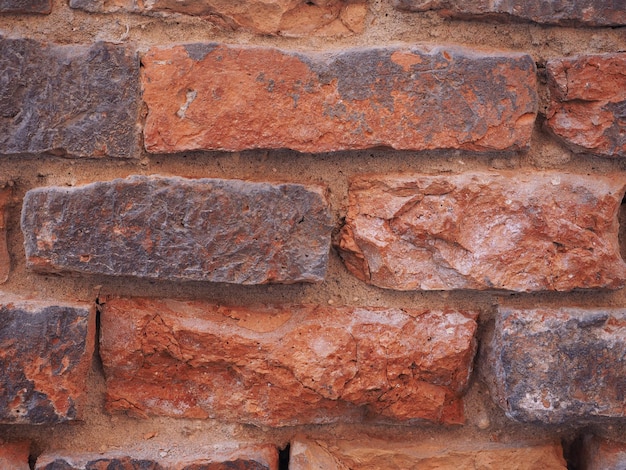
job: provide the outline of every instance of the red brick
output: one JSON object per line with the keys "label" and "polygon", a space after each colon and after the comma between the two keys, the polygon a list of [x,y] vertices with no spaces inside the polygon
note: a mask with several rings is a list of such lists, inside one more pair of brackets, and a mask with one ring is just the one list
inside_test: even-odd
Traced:
{"label": "red brick", "polygon": [[195,0],[191,2],[182,2],[178,0],[158,0],[147,2],[139,2],[132,0],[117,0],[113,2],[105,0],[70,0],[70,7],[95,12],[115,12],[122,11],[163,16],[183,14],[202,18],[226,29],[245,29],[255,33],[288,36],[345,36],[362,32],[367,11],[367,2],[363,0],[329,0],[312,2],[303,0],[242,0],[235,2],[226,2],[218,0]]}
{"label": "red brick", "polygon": [[434,440],[430,442],[395,441],[356,437],[352,440],[340,440],[324,441],[309,439],[299,436],[291,444],[289,468],[293,470],[339,470],[348,469],[371,470],[406,469],[436,470],[479,469],[552,470],[567,470],[560,443],[531,443],[519,442],[512,444],[486,442],[479,438],[473,438],[469,441],[450,438]]}
{"label": "red brick", "polygon": [[164,458],[161,454],[172,442],[159,445],[144,445],[139,448],[131,448],[101,453],[49,453],[41,455],[37,460],[35,470],[194,470],[278,470],[278,453],[275,447],[268,445],[256,445],[232,442],[224,443],[196,450],[187,443],[183,452],[176,450],[167,453]]}
{"label": "red brick", "polygon": [[10,271],[10,257],[7,244],[7,227],[6,212],[7,206],[10,200],[11,192],[9,188],[4,188],[0,187],[0,283],[3,283],[7,281]]}
{"label": "red brick", "polygon": [[136,54],[122,47],[104,43],[98,43],[88,46],[69,45],[65,46],[52,45],[27,39],[9,39],[0,37],[0,69],[3,75],[0,91],[0,154],[22,155],[27,154],[50,154],[56,156],[133,158],[138,150],[139,134],[137,124],[139,117],[139,62]]}
{"label": "red brick", "polygon": [[492,389],[492,395],[511,418],[526,422],[558,423],[571,422],[583,423],[604,418],[626,418],[626,403],[624,396],[626,385],[626,309],[539,308],[535,309],[512,309],[501,307],[498,313],[493,340],[485,363],[491,366],[488,382]]}
{"label": "red brick", "polygon": [[547,127],[561,138],[576,151],[586,152],[608,157],[626,157],[626,52],[614,54],[588,55],[571,58],[554,59],[547,62],[547,71],[551,96],[550,106],[547,113]]}
{"label": "red brick", "polygon": [[444,148],[483,151],[522,149],[528,146],[537,108],[535,65],[530,56],[516,53],[481,53],[454,47],[399,47],[345,50],[333,53],[300,53],[267,48],[210,44],[195,44],[165,49],[151,49],[143,58],[142,80],[148,112],[144,133],[145,145],[149,152],[178,152],[195,149],[238,150],[257,148],[288,148],[304,152],[323,152],[384,146],[399,149],[423,150]]}
{"label": "red brick", "polygon": [[68,421],[80,418],[82,401],[85,397],[86,377],[91,364],[95,337],[95,316],[93,307],[85,304],[48,302],[20,299],[6,293],[0,293],[0,423],[51,424]]}
{"label": "red brick", "polygon": [[626,8],[621,1],[609,0],[566,0],[562,1],[530,0],[514,0],[493,2],[493,0],[395,0],[395,4],[399,9],[418,12],[436,10],[441,16],[468,19],[509,21],[531,21],[543,24],[575,25],[592,26],[613,26],[626,25]]}
{"label": "red brick", "polygon": [[346,224],[335,242],[349,271],[364,281],[380,287],[399,290],[502,289],[517,291],[568,291],[579,288],[621,288],[626,280],[626,265],[619,255],[617,215],[624,192],[625,179],[618,177],[585,176],[561,173],[469,173],[445,176],[410,175],[394,176],[366,176],[354,178],[350,186],[350,198]]}
{"label": "red brick", "polygon": [[52,0],[0,0],[0,13],[29,13],[50,14],[52,7]]}
{"label": "red brick", "polygon": [[626,468],[626,442],[619,442],[606,439],[596,436],[589,435],[584,437],[583,446],[583,468],[586,470],[622,470]]}
{"label": "red brick", "polygon": [[192,280],[246,284],[316,282],[324,280],[330,245],[331,217],[322,189],[294,184],[253,183],[238,180],[198,179],[134,176],[129,178],[97,183],[75,188],[47,187],[31,190],[25,195],[22,216],[26,256],[30,267],[41,272],[71,271],[85,273],[176,280]]}
{"label": "red brick", "polygon": [[0,443],[0,467],[4,470],[30,470],[29,461],[30,443],[25,441],[20,442],[6,443]]}
{"label": "red brick", "polygon": [[110,411],[126,411],[138,416],[155,415],[195,418],[216,418],[223,421],[278,426],[313,423],[358,422],[367,416],[399,422],[420,419],[444,423],[458,423],[463,421],[462,394],[468,381],[475,349],[476,313],[454,311],[427,311],[371,308],[295,306],[246,308],[232,308],[204,303],[141,299],[108,299],[102,309],[101,354],[107,379],[107,406]]}

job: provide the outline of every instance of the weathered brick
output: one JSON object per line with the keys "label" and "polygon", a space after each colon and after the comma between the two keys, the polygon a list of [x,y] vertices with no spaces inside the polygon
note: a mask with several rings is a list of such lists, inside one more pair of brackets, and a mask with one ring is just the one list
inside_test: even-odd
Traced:
{"label": "weathered brick", "polygon": [[463,422],[462,394],[468,381],[475,349],[476,314],[471,312],[300,306],[233,308],[203,303],[142,299],[108,299],[102,308],[101,353],[107,381],[107,406],[110,411],[126,411],[136,415],[160,415],[195,418],[216,418],[224,421],[279,426],[313,423],[358,422],[367,417],[398,422],[419,419],[445,423]]}
{"label": "weathered brick", "polygon": [[196,0],[192,2],[182,2],[178,0],[156,0],[148,2],[138,2],[134,0],[117,0],[113,2],[106,0],[70,0],[70,6],[92,12],[111,12],[122,11],[163,16],[174,14],[195,15],[226,29],[245,29],[256,33],[286,36],[345,36],[362,32],[367,11],[367,0],[326,0],[322,1],[288,0],[243,0],[235,2],[226,2],[219,0]]}
{"label": "weathered brick", "polygon": [[253,183],[238,180],[198,179],[134,176],[107,182],[99,182],[76,188],[46,187],[29,190],[24,199],[22,221],[28,265],[39,272],[62,271],[175,280],[197,280],[246,284],[312,282],[324,280],[330,246],[331,216],[321,188],[290,184]]}
{"label": "weathered brick", "polygon": [[399,290],[502,289],[517,291],[568,290],[579,288],[621,288],[626,280],[626,263],[620,258],[617,215],[624,192],[624,178],[588,176],[559,173],[517,173],[477,173],[443,176],[414,175],[357,177],[351,182],[349,207],[345,225],[335,242],[349,271],[364,281],[380,287]]}
{"label": "weathered brick", "polygon": [[479,469],[552,470],[563,470],[567,468],[560,443],[527,443],[503,444],[483,441],[476,437],[469,440],[448,439],[433,440],[434,442],[419,443],[408,441],[394,441],[357,437],[352,440],[335,440],[325,442],[297,436],[291,444],[289,467],[292,470],[338,470],[349,469],[372,470],[407,469],[435,470]]}
{"label": "weathered brick", "polygon": [[583,446],[582,468],[586,470],[622,470],[626,469],[626,442],[619,442],[606,439],[596,436],[589,435],[584,437]]}
{"label": "weathered brick", "polygon": [[397,47],[347,50],[334,53],[299,53],[267,48],[210,44],[193,44],[165,49],[151,49],[143,58],[142,80],[148,112],[144,133],[146,149],[150,152],[176,152],[195,149],[240,150],[255,148],[288,148],[304,152],[321,152],[382,146],[416,150],[449,148],[484,151],[527,148],[536,114],[537,104],[535,64],[529,55],[513,53],[481,53],[454,47],[419,48],[415,47]]}
{"label": "weathered brick", "polygon": [[91,364],[95,338],[95,317],[93,308],[84,304],[46,302],[20,299],[5,293],[0,293],[0,423],[51,424],[73,420],[80,417],[80,407],[85,391],[87,373]]}
{"label": "weathered brick", "polygon": [[163,457],[161,455],[162,446],[152,445],[144,445],[139,448],[130,447],[123,450],[110,451],[103,453],[78,453],[74,454],[48,453],[41,455],[37,460],[35,470],[195,470],[278,470],[278,453],[275,447],[268,445],[255,445],[243,443],[228,442],[197,450],[186,444],[184,453],[174,452]]}
{"label": "weathered brick", "polygon": [[52,7],[52,0],[0,0],[0,13],[31,13],[50,14]]}
{"label": "weathered brick", "polygon": [[29,463],[29,459],[30,443],[25,441],[18,441],[20,442],[4,443],[0,443],[0,468],[7,470],[30,470]]}
{"label": "weathered brick", "polygon": [[495,2],[491,0],[394,0],[395,4],[399,9],[418,12],[435,10],[444,17],[453,17],[465,19],[479,19],[507,21],[529,21],[546,24],[597,26],[613,26],[626,25],[626,6],[620,1],[606,0],[508,0]]}
{"label": "weathered brick", "polygon": [[10,257],[7,244],[7,231],[6,210],[10,199],[11,193],[10,188],[4,188],[0,186],[0,283],[3,283],[7,281],[10,271]]}
{"label": "weathered brick", "polygon": [[618,309],[539,308],[530,310],[500,308],[491,345],[488,363],[493,365],[488,382],[492,388],[492,394],[508,416],[519,421],[532,422],[559,423],[570,421],[585,422],[600,418],[626,418],[626,364],[624,360],[626,353],[626,310]]}
{"label": "weathered brick", "polygon": [[[546,68],[548,77],[551,100],[546,123],[549,129],[562,139],[576,151],[588,152],[609,157],[626,157],[626,52],[614,54],[588,55],[571,58],[554,59],[547,62]],[[626,12],[626,4],[623,7]]]}
{"label": "weathered brick", "polygon": [[0,69],[3,75],[0,79],[0,154],[48,154],[78,157],[133,157],[138,147],[138,132],[136,124],[139,116],[139,63],[135,53],[131,53],[123,47],[100,43],[89,46],[56,46],[25,39],[4,39],[0,37]]}

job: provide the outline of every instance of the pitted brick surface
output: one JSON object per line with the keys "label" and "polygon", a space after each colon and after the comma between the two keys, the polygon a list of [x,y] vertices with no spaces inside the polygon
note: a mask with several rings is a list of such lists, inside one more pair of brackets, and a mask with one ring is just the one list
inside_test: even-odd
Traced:
{"label": "pitted brick surface", "polygon": [[402,10],[417,11],[437,10],[442,16],[468,19],[510,21],[531,21],[543,24],[594,26],[618,26],[626,24],[626,7],[621,1],[609,0],[507,0],[494,2],[493,0],[395,0],[395,5]]}
{"label": "pitted brick surface", "polygon": [[139,91],[139,62],[136,54],[124,47],[103,43],[61,46],[48,44],[26,39],[9,39],[0,37],[0,150],[0,154],[49,154],[57,156],[135,158],[138,147]]}
{"label": "pitted brick surface", "polygon": [[621,288],[626,280],[626,265],[620,256],[617,217],[624,192],[624,180],[622,176],[609,177],[574,175],[559,173],[475,173],[441,176],[415,175],[389,176],[366,176],[354,178],[350,187],[350,200],[346,223],[335,243],[349,271],[364,281],[384,288],[400,290],[500,289],[525,292],[549,290],[566,291],[581,288]]}
{"label": "pitted brick surface", "polygon": [[330,247],[331,217],[322,189],[295,184],[275,184],[216,179],[188,179],[176,177],[133,176],[127,178],[72,188],[44,187],[29,191],[24,200],[22,221],[27,259],[30,267],[41,272],[69,271],[116,276],[130,276],[168,280],[190,280],[247,284],[318,282],[324,279]]}
{"label": "pitted brick surface", "polygon": [[450,424],[463,422],[462,394],[468,382],[475,350],[476,312],[290,306],[230,308],[212,304],[141,299],[108,299],[103,306],[101,350],[107,381],[107,403],[109,410],[126,411],[136,415],[159,415],[194,418],[216,418],[224,421],[276,426],[318,423],[359,422],[367,416],[403,422],[418,419]]}
{"label": "pitted brick surface", "polygon": [[22,300],[5,293],[0,293],[0,423],[23,424],[54,424],[77,419],[81,412],[81,403],[85,398],[86,378],[91,363],[95,337],[95,313],[89,305]]}
{"label": "pitted brick surface", "polygon": [[496,322],[496,328],[487,362],[493,367],[492,380],[486,381],[492,386],[492,393],[509,416],[519,421],[544,423],[587,422],[603,418],[623,419],[626,415],[626,402],[624,398],[626,387],[626,364],[623,360],[626,354],[626,311],[622,309],[581,309],[564,307],[559,309],[539,308],[531,310],[500,308]]}
{"label": "pitted brick surface", "polygon": [[155,153],[169,153],[195,149],[238,150],[258,148],[287,148],[304,152],[321,152],[382,146],[410,150],[453,149],[484,151],[523,149],[528,146],[537,110],[535,64],[530,56],[514,53],[482,53],[453,47],[356,49],[324,54],[290,52],[267,48],[210,44],[194,44],[166,49],[152,49],[142,58],[143,68],[142,80],[148,112],[144,133],[146,150]]}
{"label": "pitted brick surface", "polygon": [[546,67],[551,96],[551,102],[547,114],[547,127],[576,151],[590,153],[608,157],[626,157],[626,53],[586,55],[571,58],[553,59],[548,61]]}

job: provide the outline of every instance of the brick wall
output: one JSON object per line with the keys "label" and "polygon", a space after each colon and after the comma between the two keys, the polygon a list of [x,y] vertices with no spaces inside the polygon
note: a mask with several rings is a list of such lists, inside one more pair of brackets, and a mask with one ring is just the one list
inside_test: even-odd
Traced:
{"label": "brick wall", "polygon": [[391,468],[622,469],[626,467],[626,279],[623,200],[626,189],[626,6],[611,0],[538,1],[390,0],[262,1],[0,0],[0,467],[10,469],[387,469]]}

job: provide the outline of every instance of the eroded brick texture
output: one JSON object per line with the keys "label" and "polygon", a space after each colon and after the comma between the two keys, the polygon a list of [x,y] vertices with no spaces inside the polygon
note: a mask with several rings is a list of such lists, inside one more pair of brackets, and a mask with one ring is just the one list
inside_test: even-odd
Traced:
{"label": "eroded brick texture", "polygon": [[0,0],[0,13],[33,13],[48,14],[51,12],[52,4],[52,0]]}
{"label": "eroded brick texture", "polygon": [[30,443],[25,441],[17,441],[19,442],[4,443],[0,443],[0,468],[8,470],[30,470],[29,459]]}
{"label": "eroded brick texture", "polygon": [[150,152],[177,152],[194,149],[239,150],[258,148],[288,148],[304,152],[322,152],[383,146],[399,149],[423,150],[448,148],[481,151],[521,149],[528,146],[537,108],[535,65],[530,56],[516,53],[480,53],[455,47],[355,49],[325,54],[289,52],[268,48],[211,44],[194,44],[164,49],[151,49],[143,58],[142,80],[148,112],[144,134],[146,149]]}
{"label": "eroded brick texture", "polygon": [[145,444],[139,448],[132,447],[136,444],[132,443],[122,451],[111,451],[95,454],[75,453],[64,454],[50,453],[41,455],[37,460],[35,470],[278,470],[278,453],[276,448],[269,445],[253,445],[235,442],[227,442],[217,445],[204,447],[200,450],[194,449],[192,445],[187,444],[183,453],[175,453],[171,455],[161,456],[163,445]]}
{"label": "eroded brick texture", "polygon": [[10,271],[10,257],[7,244],[7,222],[6,218],[7,216],[6,210],[11,196],[11,192],[10,188],[0,186],[0,283],[3,283],[7,281]]}
{"label": "eroded brick texture", "polygon": [[349,207],[345,225],[335,243],[349,271],[362,280],[380,287],[399,290],[502,289],[515,291],[570,290],[580,288],[621,288],[626,280],[626,265],[620,256],[617,215],[624,192],[624,178],[548,173],[517,173],[513,174],[475,173],[441,176],[414,175],[357,177],[351,182]]}
{"label": "eroded brick texture", "polygon": [[181,14],[200,17],[227,29],[237,29],[242,28],[256,33],[289,36],[345,36],[362,32],[368,8],[366,0],[325,0],[321,1],[289,0],[247,0],[232,2],[217,0],[195,0],[191,2],[182,2],[178,0],[158,0],[147,2],[138,2],[134,0],[70,0],[70,6],[92,12],[115,12],[122,11],[163,16],[174,14]]}
{"label": "eroded brick texture", "polygon": [[173,280],[196,280],[245,284],[316,282],[324,279],[330,246],[331,218],[322,189],[294,184],[275,184],[246,182],[238,180],[196,179],[133,176],[128,178],[96,183],[76,188],[46,187],[30,190],[24,198],[22,221],[28,265],[33,269],[46,272],[69,271],[116,276],[129,276]]}
{"label": "eroded brick texture", "polygon": [[626,7],[623,2],[614,0],[507,0],[494,2],[493,0],[394,0],[396,6],[402,10],[419,11],[437,10],[442,16],[466,19],[494,19],[502,21],[531,21],[543,24],[576,25],[593,26],[617,26],[626,24]]}
{"label": "eroded brick texture", "polygon": [[138,147],[139,89],[139,64],[136,55],[123,47],[102,43],[86,46],[57,46],[26,39],[8,39],[0,37],[0,137],[0,154],[51,154],[59,156],[133,158]]}
{"label": "eroded brick texture", "polygon": [[74,420],[80,416],[80,406],[85,394],[86,378],[91,363],[95,337],[95,314],[89,305],[22,300],[5,293],[0,293],[0,423],[33,424],[52,424]]}
{"label": "eroded brick texture", "polygon": [[626,353],[626,309],[582,309],[565,307],[560,309],[540,308],[529,310],[500,308],[498,315],[489,356],[484,362],[492,365],[491,378],[487,381],[492,388],[492,393],[509,417],[520,421],[549,423],[584,422],[600,418],[626,418],[626,364],[624,360]]}
{"label": "eroded brick texture", "polygon": [[585,55],[572,58],[553,59],[548,61],[546,67],[548,77],[551,101],[547,114],[547,127],[575,150],[610,157],[626,157],[626,53],[615,54]]}
{"label": "eroded brick texture", "polygon": [[288,306],[283,307],[231,308],[204,303],[141,299],[108,299],[102,309],[101,351],[107,383],[107,406],[110,411],[125,411],[137,415],[159,415],[194,418],[216,418],[224,421],[279,426],[314,423],[358,422],[367,417],[398,422],[420,419],[443,423],[463,422],[462,394],[467,384],[475,350],[476,313],[455,311],[426,311],[391,309]]}
{"label": "eroded brick texture", "polygon": [[519,442],[512,444],[485,442],[475,438],[470,441],[464,440],[447,439],[446,442],[426,443],[374,439],[356,436],[351,440],[334,440],[326,442],[297,436],[291,444],[289,470],[343,470],[348,469],[371,470],[395,469],[446,470],[471,469],[498,469],[535,470],[540,468],[547,470],[567,470],[561,447],[558,443],[546,443],[538,444]]}

